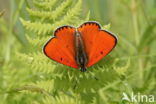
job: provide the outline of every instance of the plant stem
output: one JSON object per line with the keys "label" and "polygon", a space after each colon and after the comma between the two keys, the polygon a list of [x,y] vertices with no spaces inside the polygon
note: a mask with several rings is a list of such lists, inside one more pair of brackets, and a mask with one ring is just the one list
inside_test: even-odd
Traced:
{"label": "plant stem", "polygon": [[[138,6],[136,4],[136,0],[132,0],[131,9],[132,15],[132,19],[134,30],[135,38],[136,48],[138,46],[140,41],[140,38],[139,33],[140,35],[138,25],[137,12],[137,8]],[[139,74],[140,86],[142,85],[143,75],[143,61],[140,56],[138,59],[138,65],[139,69],[137,70],[139,70]],[[139,54],[139,53],[140,52],[136,53]]]}
{"label": "plant stem", "polygon": [[132,18],[134,30],[135,34],[135,37],[136,47],[139,43],[139,39],[140,41],[139,36],[139,32],[138,25],[137,16],[137,12],[136,1],[134,0],[132,0],[131,10],[132,12]]}

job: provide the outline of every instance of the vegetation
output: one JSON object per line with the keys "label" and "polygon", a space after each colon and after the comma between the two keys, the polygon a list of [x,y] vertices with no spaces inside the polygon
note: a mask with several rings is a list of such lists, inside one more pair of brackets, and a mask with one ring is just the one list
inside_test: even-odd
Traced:
{"label": "vegetation", "polygon": [[[155,102],[150,104],[156,104],[156,53],[156,12],[156,0],[86,0],[13,0],[8,1],[0,1],[0,48],[1,46],[0,55],[0,104],[76,104],[147,104],[147,102],[140,102],[122,101],[123,93],[125,93],[131,97],[131,93],[143,95],[155,95]],[[44,45],[52,36],[53,32],[57,27],[68,24],[76,27],[86,21],[98,21],[102,26],[105,29],[115,33],[118,38],[118,43],[115,49],[106,57],[92,67],[88,68],[87,72],[83,73],[78,70],[62,65],[50,60],[43,54],[42,49]]]}

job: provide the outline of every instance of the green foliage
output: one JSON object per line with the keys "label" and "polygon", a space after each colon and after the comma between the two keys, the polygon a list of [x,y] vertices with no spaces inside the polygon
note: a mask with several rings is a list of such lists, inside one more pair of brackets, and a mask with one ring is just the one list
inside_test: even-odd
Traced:
{"label": "green foliage", "polygon": [[[83,23],[81,22],[85,21],[89,19],[89,12],[85,19],[80,19],[80,15],[81,9],[80,10],[82,2],[83,1],[79,0],[73,7],[74,8],[71,8],[67,7],[71,4],[71,0],[67,0],[67,1],[62,2],[60,6],[55,9],[57,10],[52,10],[50,11],[46,10],[46,12],[43,8],[43,10],[33,10],[28,8],[27,10],[30,15],[34,18],[39,18],[32,21],[28,21],[21,19],[21,21],[26,28],[27,29],[35,32],[39,34],[40,35],[50,34],[52,31],[53,30],[57,28],[55,27],[61,26],[67,24],[79,25],[79,23]],[[48,4],[52,4],[47,2],[46,2]]]}
{"label": "green foliage", "polygon": [[[133,0],[118,0],[113,2],[106,0],[98,0],[92,2],[88,0],[85,1],[81,0],[32,0],[14,0],[16,2],[10,1],[11,9],[12,9],[9,23],[4,17],[6,12],[0,11],[0,38],[0,46],[2,46],[0,53],[0,94],[1,104],[26,104],[30,103],[35,104],[140,104],[142,103],[125,102],[121,100],[123,92],[130,96],[131,92],[152,95],[150,94],[156,95],[156,88],[155,53],[155,43],[156,27],[155,23],[156,17],[153,12],[155,9],[152,5],[154,1],[150,0],[148,1],[144,0],[149,4],[145,4],[140,0],[137,1]],[[102,28],[109,31],[110,30],[117,34],[118,40],[117,46],[112,53],[104,58],[92,67],[87,69],[87,72],[83,73],[78,70],[69,67],[55,62],[46,57],[42,51],[44,44],[51,38],[54,31],[57,27],[64,25],[72,25],[76,27],[85,21],[90,21],[97,20],[102,24]],[[107,7],[106,8],[103,13],[103,7]],[[148,12],[152,13],[147,15]],[[109,25],[103,25],[104,23]]]}

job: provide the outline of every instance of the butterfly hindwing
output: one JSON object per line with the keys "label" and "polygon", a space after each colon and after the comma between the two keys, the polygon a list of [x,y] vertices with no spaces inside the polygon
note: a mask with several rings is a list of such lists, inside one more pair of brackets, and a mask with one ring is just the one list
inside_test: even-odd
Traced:
{"label": "butterfly hindwing", "polygon": [[98,23],[94,22],[87,22],[83,24],[78,28],[78,30],[81,34],[84,42],[85,48],[86,53],[88,58],[88,62],[87,67],[89,67],[95,64],[96,63],[105,56],[115,47],[117,40],[115,36],[113,34],[101,29],[100,25]]}
{"label": "butterfly hindwing", "polygon": [[54,37],[49,40],[44,47],[44,52],[46,55],[47,56],[51,59],[60,63],[74,68],[78,68],[78,66],[75,60],[75,53],[74,42],[74,38],[75,28],[68,26],[64,26],[59,28],[54,32]]}

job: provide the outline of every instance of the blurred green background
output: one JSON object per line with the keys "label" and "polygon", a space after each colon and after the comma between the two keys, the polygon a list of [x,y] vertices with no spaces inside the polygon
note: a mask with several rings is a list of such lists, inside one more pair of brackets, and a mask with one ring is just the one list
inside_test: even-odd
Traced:
{"label": "blurred green background", "polygon": [[[113,60],[118,60],[115,66],[125,73],[118,76],[121,78],[120,88],[116,87],[115,90],[111,90],[111,93],[105,92],[106,95],[102,96],[97,96],[103,100],[93,100],[92,104],[96,102],[97,104],[101,104],[105,103],[110,104],[132,104],[125,102],[121,102],[122,86],[126,86],[125,83],[125,78],[127,84],[126,91],[130,93],[131,92],[146,94],[150,94],[154,95],[156,101],[156,0],[82,0],[82,6],[81,17],[85,17],[88,12],[90,13],[89,21],[97,21],[103,26],[109,24],[110,28],[109,31],[115,33],[118,38],[118,43],[113,53]],[[47,104],[43,101],[36,95],[27,93],[23,93],[19,92],[21,87],[27,85],[32,85],[26,83],[32,83],[39,79],[37,75],[30,71],[25,61],[21,61],[17,54],[22,53],[27,53],[30,51],[28,47],[29,42],[26,35],[27,34],[32,37],[37,36],[32,32],[27,30],[22,24],[20,18],[23,18],[27,20],[35,20],[35,18],[31,18],[30,14],[26,10],[26,8],[32,8],[34,3],[30,0],[0,0],[0,104],[24,104],[31,103],[36,104],[41,102]],[[30,88],[25,87],[21,90],[39,90],[35,92],[40,92],[40,89]],[[114,98],[112,100],[110,96],[115,93],[119,95],[119,99]],[[75,4],[71,4],[73,5],[77,4],[78,0],[73,0]],[[144,104],[142,101],[142,103],[138,102],[133,104]],[[47,0],[37,0],[40,1],[49,1]],[[109,76],[110,78],[113,76]]]}

